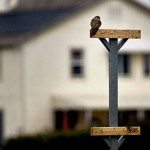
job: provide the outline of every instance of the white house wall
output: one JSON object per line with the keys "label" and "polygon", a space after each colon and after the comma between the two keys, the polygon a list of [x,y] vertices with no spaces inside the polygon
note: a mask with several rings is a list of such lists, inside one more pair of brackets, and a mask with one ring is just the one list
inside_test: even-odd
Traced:
{"label": "white house wall", "polygon": [[22,54],[19,46],[18,48],[17,48],[13,48],[1,49],[0,56],[1,62],[0,60],[1,64],[0,70],[1,68],[0,75],[0,109],[2,109],[4,118],[3,117],[4,123],[3,121],[4,131],[4,137],[8,137],[14,135],[20,134],[23,130],[24,120],[23,103],[24,103],[22,95],[22,87],[21,83],[22,77],[22,69],[21,71],[22,66],[22,62],[21,57],[22,59]]}
{"label": "white house wall", "polygon": [[[130,49],[127,44],[133,41],[135,44],[139,42],[144,42],[149,39],[150,34],[149,23],[149,14],[137,7],[121,1],[106,1],[94,7],[83,12],[82,11],[76,15],[73,15],[71,19],[64,20],[64,22],[57,25],[48,30],[48,29],[38,36],[26,43],[23,48],[24,52],[24,71],[26,107],[27,117],[27,132],[34,132],[49,128],[53,128],[53,118],[52,111],[54,107],[52,100],[63,97],[71,98],[75,96],[80,97],[98,97],[103,100],[106,105],[108,101],[108,53],[98,39],[89,39],[90,20],[96,15],[100,15],[102,20],[102,28],[138,29],[142,30],[142,40],[129,41],[126,45],[125,49]],[[145,79],[141,74],[140,79],[138,73],[142,71],[142,67],[135,66],[132,76],[128,78],[119,78],[119,92],[121,108],[128,108],[129,101],[126,102],[126,98],[132,97],[134,101],[133,105],[136,104],[137,96],[140,102],[144,104],[144,99],[148,99],[150,96],[148,89],[150,89],[150,84],[149,79]],[[82,79],[75,79],[70,76],[70,67],[69,51],[73,48],[83,48],[85,51],[85,77]],[[113,4],[115,8],[117,4],[121,9],[122,18],[110,18],[109,9]],[[139,56],[136,60],[137,65],[143,59]],[[150,106],[150,104],[145,101],[145,106]],[[101,103],[98,108],[103,108],[103,103]],[[93,109],[97,107],[95,103]],[[73,106],[70,102],[70,107],[74,107]],[[64,102],[61,107],[65,106]],[[149,42],[147,46],[150,48]],[[132,65],[133,67],[135,62],[134,61]],[[143,49],[145,46],[143,43]]]}

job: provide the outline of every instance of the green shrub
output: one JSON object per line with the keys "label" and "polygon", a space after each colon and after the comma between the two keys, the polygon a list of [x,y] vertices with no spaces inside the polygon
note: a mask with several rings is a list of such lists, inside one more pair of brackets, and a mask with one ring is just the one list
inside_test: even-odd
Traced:
{"label": "green shrub", "polygon": [[[58,145],[63,147],[64,146],[69,144],[72,145],[77,146],[77,143],[81,140],[79,139],[89,137],[89,131],[77,130],[70,130],[72,131],[67,131],[63,132],[59,131],[53,132],[48,132],[48,131],[44,133],[34,135],[26,136],[28,135],[20,136],[8,139],[6,142],[6,143],[3,148],[4,150],[15,149],[13,150],[18,150],[22,148],[26,148],[26,149],[30,148],[41,149],[49,149],[47,148],[55,146],[56,149],[58,146]],[[82,143],[81,141],[80,143]]]}

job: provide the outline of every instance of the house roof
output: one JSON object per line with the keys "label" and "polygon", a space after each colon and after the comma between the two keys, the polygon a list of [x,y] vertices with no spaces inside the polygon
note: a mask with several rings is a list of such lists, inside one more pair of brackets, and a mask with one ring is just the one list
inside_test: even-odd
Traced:
{"label": "house roof", "polygon": [[[66,8],[68,9],[50,10],[32,11],[17,13],[13,13],[2,15],[0,15],[0,38],[7,38],[8,42],[10,43],[12,38],[13,40],[15,37],[18,41],[19,39],[21,40],[30,35],[42,29],[47,26],[51,26],[52,25],[58,21],[63,17],[65,17],[71,13],[75,11],[75,8]],[[20,36],[25,37],[23,38],[19,38]],[[2,41],[1,39],[1,43],[2,45]],[[14,40],[13,41],[14,43]]]}
{"label": "house roof", "polygon": [[[23,2],[22,0],[22,5],[11,12],[5,14],[1,14],[0,17],[0,45],[8,45],[17,44],[22,42],[26,39],[32,35],[48,26],[49,27],[63,20],[74,13],[78,11],[80,11],[84,8],[91,7],[91,5],[101,1],[103,0],[87,0],[83,1],[77,0],[70,0],[70,2],[67,1],[69,0],[64,0],[62,4],[57,2],[61,0],[50,0],[52,1],[46,0],[36,0],[37,3],[37,8],[35,7],[36,5],[32,5],[36,3],[34,3],[25,7],[23,7]],[[42,5],[41,1],[46,2]],[[33,3],[35,0],[32,0]],[[30,0],[28,0],[28,1],[32,2]],[[43,5],[46,4],[48,5]]]}
{"label": "house roof", "polygon": [[[49,27],[66,18],[76,12],[88,6],[89,5],[90,6],[93,2],[95,3],[100,1],[102,0],[87,0],[83,1],[77,0],[70,0],[68,3],[68,0],[64,0],[63,3],[58,0],[50,0],[52,1],[46,0],[34,0],[30,1],[28,0],[25,2],[30,2],[31,5],[27,5],[23,7],[24,1],[20,1],[23,2],[19,4],[18,8],[7,13],[0,14],[0,45],[12,45],[20,43],[38,31],[48,26]],[[36,1],[37,5],[34,5]],[[44,4],[40,2],[45,2]],[[57,2],[59,1],[60,3]]]}
{"label": "house roof", "polygon": [[[83,4],[83,1],[79,0],[62,0],[64,1],[60,0],[19,0],[19,2],[18,6],[15,10],[21,11],[24,10],[30,10],[37,9],[35,10],[39,9],[44,8],[42,9],[47,8],[49,8],[54,9],[59,7],[63,8],[61,7],[65,7],[75,5],[79,5]],[[140,4],[141,5],[150,9],[150,4],[149,0],[129,0],[131,1],[135,1],[135,2]],[[92,3],[96,2],[95,0],[91,1],[93,0],[84,0],[84,3],[87,3],[92,2]]]}
{"label": "house roof", "polygon": [[[15,11],[31,10],[47,9],[50,8],[48,9],[64,8],[73,6],[77,5],[75,6],[82,5],[83,3],[83,1],[79,0],[62,0],[64,1],[60,0],[19,0],[18,7],[16,7]],[[93,0],[85,0],[85,2],[89,2]]]}

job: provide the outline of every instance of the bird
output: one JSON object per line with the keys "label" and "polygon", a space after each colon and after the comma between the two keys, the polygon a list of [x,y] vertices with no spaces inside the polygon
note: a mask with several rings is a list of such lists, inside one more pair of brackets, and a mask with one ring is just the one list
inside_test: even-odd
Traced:
{"label": "bird", "polygon": [[91,35],[91,36],[95,35],[99,28],[102,24],[100,16],[95,16],[91,21],[90,26],[91,24],[91,33],[90,31]]}

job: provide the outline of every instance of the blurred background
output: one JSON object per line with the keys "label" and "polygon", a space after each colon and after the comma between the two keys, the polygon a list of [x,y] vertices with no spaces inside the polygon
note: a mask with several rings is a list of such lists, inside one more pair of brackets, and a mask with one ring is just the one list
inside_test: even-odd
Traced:
{"label": "blurred background", "polygon": [[[119,126],[133,125],[142,127],[142,136],[130,139],[124,144],[124,148],[130,149],[131,145],[135,146],[138,142],[142,146],[142,141],[148,144],[148,131],[150,123],[150,27],[150,1],[148,0],[49,0],[0,0],[0,139],[2,146],[8,139],[17,137],[32,136],[37,134],[62,132],[65,134],[74,130],[89,131],[90,126],[108,126],[108,117],[109,85],[108,52],[98,39],[91,39],[89,35],[90,26],[90,22],[93,17],[99,15],[101,18],[102,24],[101,28],[106,29],[140,29],[143,37],[139,40],[128,40],[119,53],[119,62],[118,66],[119,76]],[[97,140],[99,145],[99,140],[88,137],[92,141]]]}

